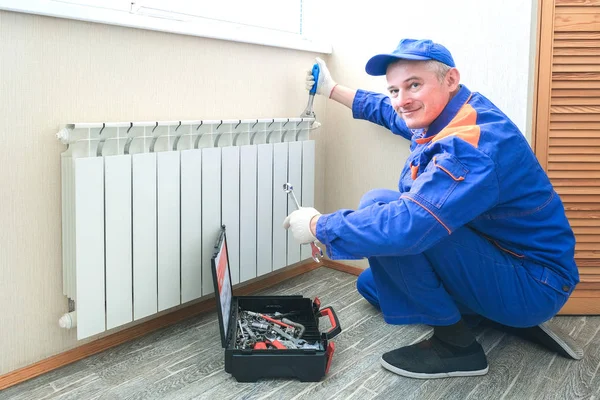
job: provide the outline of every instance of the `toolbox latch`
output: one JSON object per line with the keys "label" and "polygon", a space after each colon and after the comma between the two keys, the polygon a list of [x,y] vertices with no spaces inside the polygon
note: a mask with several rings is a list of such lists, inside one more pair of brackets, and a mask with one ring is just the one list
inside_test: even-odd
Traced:
{"label": "toolbox latch", "polygon": [[316,315],[318,315],[321,307],[321,302],[319,298],[317,297],[315,297],[312,304],[313,312]]}

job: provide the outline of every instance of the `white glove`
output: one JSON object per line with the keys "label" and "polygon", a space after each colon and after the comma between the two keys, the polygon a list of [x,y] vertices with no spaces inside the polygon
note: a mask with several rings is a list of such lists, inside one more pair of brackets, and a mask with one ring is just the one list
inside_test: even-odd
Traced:
{"label": "white glove", "polygon": [[310,222],[314,216],[321,215],[315,208],[309,207],[300,207],[300,209],[296,210],[286,217],[283,223],[284,230],[291,228],[291,231],[295,239],[302,244],[309,243],[317,240],[310,230]]}
{"label": "white glove", "polygon": [[[335,87],[336,83],[332,78],[330,73],[325,62],[321,58],[317,57],[316,62],[319,66],[320,69],[318,78],[317,87],[316,93],[318,94],[327,96],[329,98],[334,87]],[[314,85],[314,78],[312,74],[312,69],[307,71],[306,82],[306,90],[310,91]]]}

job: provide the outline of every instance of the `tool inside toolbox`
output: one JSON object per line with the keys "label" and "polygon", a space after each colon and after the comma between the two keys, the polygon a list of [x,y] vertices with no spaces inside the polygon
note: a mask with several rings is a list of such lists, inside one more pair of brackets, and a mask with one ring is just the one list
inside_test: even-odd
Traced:
{"label": "tool inside toolbox", "polygon": [[[215,287],[220,327],[223,347],[235,350],[275,350],[325,351],[328,345],[327,340],[337,335],[341,330],[336,316],[331,307],[322,308],[319,298],[311,299],[301,296],[233,296],[231,282],[230,269],[225,236],[225,227],[223,226],[212,260],[212,269]],[[325,333],[319,331],[319,316],[328,315],[333,329]]]}
{"label": "tool inside toolbox", "polygon": [[[317,382],[328,372],[335,349],[332,339],[341,332],[340,324],[332,307],[321,308],[321,302],[317,297],[310,299],[301,295],[259,296],[234,296],[225,235],[225,227],[223,226],[211,261],[222,346],[225,350],[225,371],[231,374],[238,382],[253,382],[265,378],[296,378],[303,382]],[[327,315],[331,326],[328,331],[322,332],[319,326],[319,318]]]}
{"label": "tool inside toolbox", "polygon": [[265,303],[265,298],[243,298],[238,302],[238,307],[235,348],[260,350],[275,349],[283,350],[288,349],[305,349],[324,350],[321,333],[319,329],[317,319],[313,312],[313,308],[307,298],[293,298],[284,300],[285,305],[277,304],[277,306],[285,307],[283,312],[269,310],[269,304],[272,309],[275,304]]}

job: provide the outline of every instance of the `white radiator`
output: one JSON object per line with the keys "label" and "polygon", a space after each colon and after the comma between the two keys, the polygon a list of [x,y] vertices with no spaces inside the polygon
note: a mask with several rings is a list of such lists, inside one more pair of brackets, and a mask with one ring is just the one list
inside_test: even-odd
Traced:
{"label": "white radiator", "polygon": [[304,206],[313,206],[315,144],[308,138],[315,118],[280,118],[275,119],[145,122],[69,124],[56,135],[69,147],[62,153],[63,287],[76,316],[78,340],[88,337],[190,301],[213,292],[210,261],[221,224],[226,225],[233,284],[246,281],[310,257],[310,246],[299,246],[281,226],[285,216],[296,208],[283,189],[283,183],[292,182],[297,197]]}

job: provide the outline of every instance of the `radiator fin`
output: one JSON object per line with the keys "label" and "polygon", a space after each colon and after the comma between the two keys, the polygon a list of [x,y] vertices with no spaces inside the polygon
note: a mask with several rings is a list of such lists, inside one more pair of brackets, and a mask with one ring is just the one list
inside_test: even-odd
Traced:
{"label": "radiator fin", "polygon": [[179,130],[173,123],[103,126],[99,128],[90,124],[76,124],[69,149],[61,155],[63,271],[63,293],[76,303],[78,340],[87,338],[212,294],[214,290],[210,260],[222,225],[226,225],[229,259],[233,284],[241,283],[309,258],[311,254],[309,245],[300,246],[282,226],[284,218],[297,207],[290,196],[283,191],[286,181],[293,185],[296,196],[303,206],[314,206],[315,142],[307,139],[311,121],[272,120],[190,122]]}

